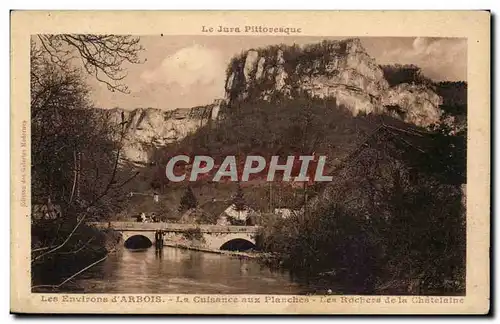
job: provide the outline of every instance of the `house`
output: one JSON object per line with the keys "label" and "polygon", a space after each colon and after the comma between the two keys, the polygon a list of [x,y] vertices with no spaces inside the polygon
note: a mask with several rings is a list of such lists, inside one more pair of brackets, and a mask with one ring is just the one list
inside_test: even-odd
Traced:
{"label": "house", "polygon": [[237,210],[236,205],[232,204],[226,208],[221,215],[222,216],[228,217],[233,219],[237,221],[241,221],[245,222],[251,213],[254,212],[252,208],[246,207],[245,209],[241,210]]}
{"label": "house", "polygon": [[246,209],[238,211],[234,204],[230,204],[229,200],[214,200],[201,204],[196,208],[185,211],[181,217],[180,222],[185,223],[214,224],[225,226],[232,225],[257,225],[260,213],[251,208],[247,207]]}
{"label": "house", "polygon": [[41,204],[32,204],[32,220],[54,220],[62,217],[62,207],[58,204],[53,204],[49,197],[46,202],[47,203]]}
{"label": "house", "polygon": [[279,216],[281,216],[281,218],[288,218],[293,215],[300,212],[300,210],[289,208],[274,208],[274,209],[273,213]]}

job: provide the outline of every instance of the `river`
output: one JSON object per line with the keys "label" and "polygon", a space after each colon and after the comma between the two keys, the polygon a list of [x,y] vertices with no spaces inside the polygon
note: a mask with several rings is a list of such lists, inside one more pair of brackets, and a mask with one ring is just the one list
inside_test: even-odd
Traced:
{"label": "river", "polygon": [[136,251],[124,249],[110,255],[102,262],[61,287],[60,292],[89,293],[129,293],[218,294],[304,294],[308,289],[292,281],[287,272],[273,271],[253,259],[167,247],[160,252],[156,252],[153,247],[146,250]]}

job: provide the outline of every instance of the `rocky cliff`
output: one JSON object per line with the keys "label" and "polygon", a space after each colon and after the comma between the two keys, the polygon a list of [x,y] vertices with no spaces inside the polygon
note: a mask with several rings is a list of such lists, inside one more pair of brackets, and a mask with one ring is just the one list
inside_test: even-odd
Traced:
{"label": "rocky cliff", "polygon": [[442,118],[441,105],[444,101],[435,91],[434,87],[417,82],[402,83],[390,85],[384,76],[384,71],[366,51],[359,39],[349,39],[340,41],[328,41],[300,46],[276,45],[247,51],[231,60],[228,67],[225,88],[226,96],[225,100],[217,100],[211,105],[167,111],[150,108],[139,108],[131,111],[119,109],[106,110],[114,124],[123,124],[125,128],[124,150],[123,155],[125,160],[137,164],[146,164],[151,162],[155,149],[180,140],[210,121],[218,118],[221,107],[225,102],[229,103],[227,113],[230,113],[231,102],[260,99],[270,101],[285,97],[292,98],[306,94],[312,97],[327,98],[334,98],[338,105],[344,106],[355,116],[359,114],[386,114],[416,125],[426,127],[439,122]]}
{"label": "rocky cliff", "polygon": [[227,100],[231,102],[257,98],[267,100],[282,97],[292,97],[305,93],[313,97],[328,98],[335,98],[338,104],[346,107],[355,115],[360,113],[387,114],[397,117],[407,122],[426,127],[439,121],[441,114],[439,107],[443,99],[429,87],[424,85],[403,83],[390,87],[381,68],[373,58],[369,56],[358,38],[339,41],[324,41],[320,43],[301,46],[288,46],[282,45],[250,50],[234,58],[229,64],[225,87]]}
{"label": "rocky cliff", "polygon": [[125,133],[123,143],[124,144],[122,152],[124,160],[139,165],[150,163],[155,149],[180,140],[209,122],[217,119],[222,101],[218,100],[212,104],[190,108],[182,108],[168,111],[152,108],[140,108],[133,110],[125,110],[118,108],[105,111],[111,123],[117,125],[123,124]]}

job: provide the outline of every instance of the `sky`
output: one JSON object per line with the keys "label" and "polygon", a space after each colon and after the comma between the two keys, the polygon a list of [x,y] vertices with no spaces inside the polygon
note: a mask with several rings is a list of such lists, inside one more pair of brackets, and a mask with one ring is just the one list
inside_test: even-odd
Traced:
{"label": "sky", "polygon": [[[143,64],[128,64],[123,67],[127,69],[127,77],[122,81],[129,86],[130,94],[110,92],[105,85],[91,79],[92,97],[96,107],[108,109],[118,107],[126,109],[145,108],[151,107],[166,110],[209,104],[215,99],[224,97],[225,71],[230,58],[246,50],[276,44],[303,44],[319,42],[325,39],[343,39],[338,37],[268,36],[141,36],[141,43],[145,50],[141,54]],[[467,51],[467,40],[462,38],[398,37],[370,37],[361,39],[363,45],[368,53],[380,64],[414,64],[421,67],[426,76],[436,81],[466,81]]]}

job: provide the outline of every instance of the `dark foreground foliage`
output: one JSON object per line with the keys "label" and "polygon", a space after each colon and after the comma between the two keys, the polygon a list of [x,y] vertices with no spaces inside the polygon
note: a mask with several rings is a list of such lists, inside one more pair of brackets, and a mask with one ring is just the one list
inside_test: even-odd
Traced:
{"label": "dark foreground foliage", "polygon": [[444,182],[442,176],[432,174],[429,165],[416,165],[415,161],[439,164],[423,158],[423,153],[417,153],[397,143],[391,145],[390,136],[382,133],[379,138],[367,142],[367,147],[335,174],[334,180],[303,212],[286,219],[276,219],[267,223],[259,232],[257,245],[274,256],[270,261],[288,269],[300,278],[319,280],[336,292],[354,294],[465,294],[465,281],[466,221],[462,186],[454,181]]}
{"label": "dark foreground foliage", "polygon": [[64,279],[73,275],[97,260],[104,257],[110,251],[114,249],[117,243],[121,240],[121,235],[111,230],[99,230],[95,228],[84,224],[79,226],[78,230],[71,235],[70,234],[76,225],[75,221],[67,218],[63,219],[44,221],[45,220],[37,221],[31,226],[32,248],[35,251],[49,245],[54,249],[60,245],[60,237],[63,236],[69,240],[62,247],[53,252],[49,250],[41,250],[36,253],[32,260],[32,285],[36,288],[37,285],[55,285],[54,288]]}

